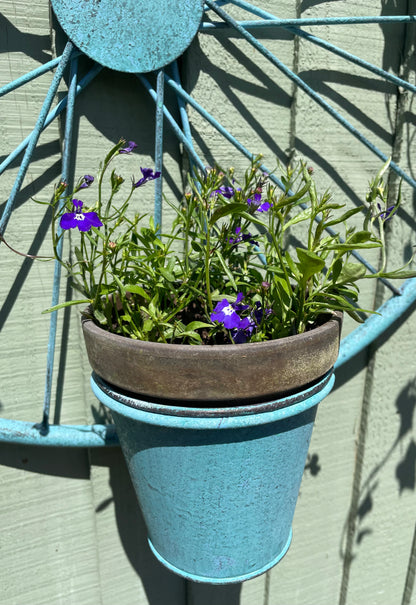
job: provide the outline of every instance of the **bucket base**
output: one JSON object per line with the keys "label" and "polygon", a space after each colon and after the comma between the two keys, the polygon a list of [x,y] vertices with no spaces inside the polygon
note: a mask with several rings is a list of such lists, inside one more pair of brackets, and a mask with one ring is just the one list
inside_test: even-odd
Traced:
{"label": "bucket base", "polygon": [[221,585],[235,583],[239,583],[251,579],[264,573],[277,564],[284,556],[288,550],[292,540],[292,529],[291,527],[287,542],[282,550],[270,563],[259,569],[246,574],[232,577],[212,577],[196,575],[180,569],[168,562],[155,548],[149,537],[148,542],[151,549],[156,558],[166,567],[171,571],[187,579],[195,582]]}

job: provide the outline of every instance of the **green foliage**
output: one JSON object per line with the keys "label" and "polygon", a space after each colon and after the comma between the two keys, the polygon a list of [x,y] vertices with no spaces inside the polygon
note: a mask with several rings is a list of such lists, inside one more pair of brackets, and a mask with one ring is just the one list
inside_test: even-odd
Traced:
{"label": "green foliage", "polygon": [[[309,170],[302,163],[294,169],[280,169],[284,192],[260,171],[260,159],[253,160],[240,184],[233,173],[212,169],[189,180],[189,189],[179,206],[171,205],[177,216],[167,233],[143,214],[129,215],[129,200],[135,193],[135,185],[131,185],[122,202],[118,201],[125,185],[124,179],[108,168],[122,146],[122,141],[105,157],[98,179],[97,204],[88,210],[97,212],[104,226],[75,234],[76,243],[72,262],[60,260],[71,276],[74,287],[80,292],[82,299],[60,304],[56,308],[88,301],[94,320],[107,330],[133,338],[161,342],[182,342],[191,344],[229,342],[232,335],[218,322],[210,319],[215,303],[224,299],[234,303],[242,293],[244,306],[263,310],[249,336],[254,341],[268,340],[302,332],[312,327],[321,315],[336,310],[344,311],[359,321],[361,309],[357,305],[359,280],[379,277],[404,278],[416,276],[407,266],[387,272],[384,245],[384,225],[397,211],[401,200],[387,209],[387,193],[383,184],[384,167],[371,184],[365,206],[346,210],[332,199],[328,191],[319,196]],[[64,234],[55,227],[64,213],[73,211],[72,198],[80,187],[62,201],[64,193],[62,185],[55,191],[53,241],[56,256],[58,241]],[[382,263],[377,273],[372,274],[352,256],[354,251],[380,247]],[[362,228],[357,229],[347,223],[361,211],[365,212]],[[103,184],[107,175],[111,191],[109,199],[103,203]],[[292,245],[292,229],[296,229],[296,245]],[[299,244],[298,231],[303,234],[303,244]]]}

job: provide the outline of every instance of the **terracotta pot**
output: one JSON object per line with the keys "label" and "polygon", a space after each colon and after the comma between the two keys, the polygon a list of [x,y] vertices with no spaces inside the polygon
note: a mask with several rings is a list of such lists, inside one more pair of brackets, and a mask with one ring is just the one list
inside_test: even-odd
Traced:
{"label": "terracotta pot", "polygon": [[156,343],[135,340],[107,332],[85,317],[81,320],[90,365],[96,374],[115,387],[150,399],[183,402],[177,405],[189,405],[195,402],[210,405],[232,406],[236,403],[269,401],[304,388],[318,380],[333,367],[338,354],[342,321],[342,315],[334,314],[322,325],[303,334],[266,342],[231,345],[197,346]]}

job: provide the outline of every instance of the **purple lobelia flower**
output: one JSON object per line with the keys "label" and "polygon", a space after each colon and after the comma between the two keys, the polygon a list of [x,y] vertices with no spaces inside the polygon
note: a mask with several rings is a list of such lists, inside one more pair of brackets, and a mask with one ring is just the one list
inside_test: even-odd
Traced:
{"label": "purple lobelia flower", "polygon": [[393,216],[395,213],[394,211],[395,207],[394,205],[388,207],[383,213],[381,205],[378,202],[377,205],[380,213],[379,215],[381,219],[385,222],[390,220]]}
{"label": "purple lobelia flower", "polygon": [[122,154],[126,154],[132,152],[137,146],[137,144],[133,141],[129,141],[127,146],[119,150],[119,153]]}
{"label": "purple lobelia flower", "polygon": [[250,318],[246,316],[241,322],[238,328],[234,329],[231,334],[233,340],[235,344],[241,344],[246,342],[251,336],[255,327],[255,322]]}
{"label": "purple lobelia flower", "polygon": [[223,324],[226,329],[235,329],[240,327],[242,323],[246,324],[245,319],[240,318],[237,312],[247,309],[248,305],[242,305],[241,302],[243,298],[243,293],[238,293],[235,303],[231,303],[225,298],[217,304],[210,316],[211,321],[217,321]]}
{"label": "purple lobelia flower", "polygon": [[135,183],[133,183],[133,187],[137,188],[143,185],[147,182],[156,179],[160,177],[161,173],[160,171],[152,172],[154,171],[150,168],[143,168],[141,167],[140,169],[142,173],[142,178],[141,178]]}
{"label": "purple lobelia flower", "polygon": [[255,193],[253,197],[254,198],[248,198],[247,201],[248,205],[255,211],[262,212],[268,211],[270,208],[270,202],[266,201],[262,203],[261,198],[262,198],[261,193]]}
{"label": "purple lobelia flower", "polygon": [[236,237],[234,238],[229,238],[229,242],[232,246],[236,246],[238,244],[243,242],[247,242],[253,245],[259,246],[259,243],[255,240],[253,238],[252,234],[250,233],[245,234],[241,233],[242,231],[241,227],[237,226],[235,230]]}
{"label": "purple lobelia flower", "polygon": [[80,185],[79,184],[79,189],[87,188],[93,183],[94,179],[94,177],[90,175],[84,175]]}
{"label": "purple lobelia flower", "polygon": [[83,232],[89,231],[93,227],[99,227],[103,225],[96,212],[83,212],[82,209],[83,203],[81,200],[73,199],[72,202],[74,206],[74,212],[68,212],[63,214],[60,220],[60,227],[63,229],[68,229],[77,228]]}
{"label": "purple lobelia flower", "polygon": [[251,313],[250,317],[246,317],[240,324],[240,326],[236,329],[232,330],[232,337],[235,344],[239,344],[247,342],[251,337],[256,328],[259,326],[262,321],[264,316],[268,317],[273,311],[269,308],[263,309],[260,302],[256,301]]}
{"label": "purple lobelia flower", "polygon": [[216,192],[214,193],[222,195],[224,198],[231,199],[234,195],[235,191],[232,187],[226,186],[222,186],[218,189],[214,191]]}

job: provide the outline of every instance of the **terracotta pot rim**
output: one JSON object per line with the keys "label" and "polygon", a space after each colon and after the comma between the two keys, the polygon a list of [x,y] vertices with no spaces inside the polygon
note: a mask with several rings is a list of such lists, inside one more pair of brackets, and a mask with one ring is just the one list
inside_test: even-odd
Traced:
{"label": "terracotta pot rim", "polygon": [[[307,341],[313,336],[317,336],[331,330],[334,322],[341,324],[343,314],[336,310],[332,314],[328,313],[328,320],[316,327],[301,334],[292,335],[278,339],[269,340],[260,342],[253,342],[234,344],[200,345],[178,344],[148,341],[135,339],[110,332],[96,324],[94,320],[90,317],[83,315],[81,319],[82,325],[90,331],[96,334],[106,333],[106,338],[123,344],[128,347],[127,342],[138,343],[143,347],[159,351],[159,357],[162,350],[166,351],[167,356],[171,355],[175,352],[180,352],[182,356],[188,350],[198,350],[200,355],[224,355],[226,350],[228,355],[232,350],[237,353],[241,354],[242,350],[246,348],[254,352],[257,348],[264,349],[268,344],[279,342],[291,343],[300,339]],[[130,346],[138,346],[135,343]]]}
{"label": "terracotta pot rim", "polygon": [[108,332],[96,325],[91,318],[84,317],[82,325],[90,364],[95,373],[107,383],[131,397],[171,405],[175,401],[184,407],[222,408],[269,402],[304,389],[320,380],[333,366],[337,358],[342,324],[342,314],[336,313],[320,326],[303,334],[256,343],[221,345],[197,345],[169,344],[135,340]]}

